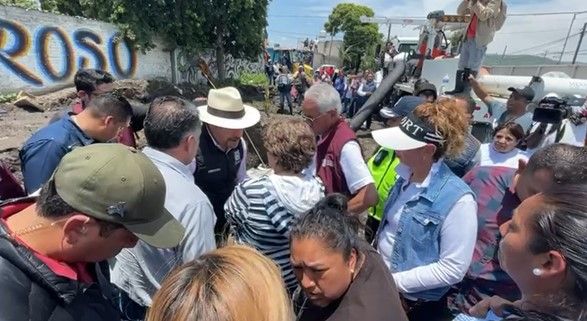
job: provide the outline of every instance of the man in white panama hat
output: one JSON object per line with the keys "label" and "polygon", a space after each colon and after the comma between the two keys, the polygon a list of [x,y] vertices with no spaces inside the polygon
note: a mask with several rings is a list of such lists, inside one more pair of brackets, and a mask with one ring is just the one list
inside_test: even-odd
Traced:
{"label": "man in white panama hat", "polygon": [[217,218],[215,229],[217,235],[223,231],[226,224],[223,208],[224,204],[233,191],[236,184],[240,182],[246,178],[246,156],[247,152],[246,145],[242,137],[245,128],[254,126],[260,119],[260,113],[256,108],[243,104],[240,94],[236,88],[232,87],[209,90],[207,105],[198,107],[200,118],[204,124],[199,142],[199,151],[196,157],[195,183],[199,186],[209,199],[213,206]]}

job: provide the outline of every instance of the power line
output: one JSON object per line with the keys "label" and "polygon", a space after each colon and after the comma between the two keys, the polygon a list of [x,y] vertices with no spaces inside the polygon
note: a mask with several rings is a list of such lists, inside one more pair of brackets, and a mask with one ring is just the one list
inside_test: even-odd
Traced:
{"label": "power line", "polygon": [[[512,53],[509,54],[512,54],[523,53],[523,52],[535,49],[553,45],[564,41],[567,37],[565,37],[545,43],[534,46],[524,49],[516,51]],[[568,36],[571,38],[579,35],[582,32],[579,32]]]}
{"label": "power line", "polygon": [[557,12],[553,12],[547,13],[549,12],[529,13],[513,13],[507,15],[509,16],[535,16],[554,15],[565,15],[576,14],[578,15],[587,13],[587,10],[583,11],[571,11]]}
{"label": "power line", "polygon": [[496,37],[498,35],[519,34],[525,34],[538,33],[553,32],[557,32],[569,30],[566,28],[560,28],[560,29],[540,30],[523,31],[507,32],[502,32],[496,33]]}
{"label": "power line", "polygon": [[[524,13],[509,13],[508,16],[511,17],[538,16],[559,15],[567,15],[576,14],[578,15],[587,13],[587,9],[583,11],[572,11],[550,12],[546,12]],[[311,19],[318,18],[327,18],[330,16],[314,15],[269,15],[268,18],[313,18]],[[395,18],[400,19],[426,19],[426,16],[415,16],[411,17],[401,16],[394,16],[390,17],[385,17],[393,19]]]}
{"label": "power line", "polygon": [[268,30],[268,32],[273,33],[286,34],[295,35],[312,36],[313,38],[314,34],[310,33],[306,33],[294,32],[286,31],[272,30]]}

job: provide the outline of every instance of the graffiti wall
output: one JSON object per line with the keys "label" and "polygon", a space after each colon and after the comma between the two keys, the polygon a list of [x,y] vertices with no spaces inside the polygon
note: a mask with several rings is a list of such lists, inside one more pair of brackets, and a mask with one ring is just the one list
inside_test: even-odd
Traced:
{"label": "graffiti wall", "polygon": [[81,68],[97,68],[109,71],[113,76],[119,79],[133,78],[144,79],[159,77],[172,79],[172,70],[170,54],[159,47],[144,54],[138,52],[123,40],[119,38],[117,29],[114,25],[97,21],[16,8],[0,6],[0,73],[2,81],[0,83],[0,93],[27,90],[49,89],[72,83],[75,72]]}
{"label": "graffiti wall", "polygon": [[[180,50],[177,51],[177,64],[178,78],[179,82],[188,82],[194,84],[204,83],[207,81],[199,68],[203,62],[208,68],[215,79],[217,76],[216,57],[213,50],[209,50],[205,52],[195,54]],[[257,61],[251,61],[243,59],[235,59],[230,55],[226,55],[225,59],[226,77],[235,79],[238,78],[241,73],[246,72],[251,73],[264,72],[264,64],[261,55]]]}

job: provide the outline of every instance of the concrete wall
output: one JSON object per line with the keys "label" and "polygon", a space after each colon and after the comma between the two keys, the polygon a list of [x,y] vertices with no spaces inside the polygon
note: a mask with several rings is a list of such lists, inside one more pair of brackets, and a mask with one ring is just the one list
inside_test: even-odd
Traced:
{"label": "concrete wall", "polygon": [[313,66],[315,70],[324,64],[329,64],[334,65],[338,67],[342,67],[343,62],[340,56],[340,52],[344,43],[340,40],[335,40],[331,42],[330,40],[325,40],[317,43],[315,48]]}
{"label": "concrete wall", "polygon": [[[193,84],[203,84],[207,82],[199,68],[199,62],[208,67],[215,82],[217,78],[217,65],[216,56],[214,50],[208,50],[194,54],[180,49],[175,52],[176,57],[177,81],[180,83],[185,82]],[[227,54],[225,60],[226,78],[238,79],[242,73],[264,73],[264,63],[261,56],[254,60],[239,59]]]}
{"label": "concrete wall", "polygon": [[530,66],[489,66],[487,67],[492,74],[497,75],[526,76],[534,76],[536,75],[541,76],[548,72],[563,72],[572,78],[579,79],[587,79],[587,65],[581,65],[577,64],[573,65],[564,64],[562,65],[552,65]]}
{"label": "concrete wall", "polygon": [[91,20],[47,13],[32,10],[28,11],[18,8],[0,6],[0,93],[15,92],[20,90],[35,91],[45,91],[72,83],[75,72],[80,68],[97,68],[106,70],[119,80],[128,78],[143,79],[162,77],[172,80],[172,66],[169,52],[163,50],[161,45],[145,54],[140,53],[124,42],[117,39],[118,32],[116,27],[112,24]]}

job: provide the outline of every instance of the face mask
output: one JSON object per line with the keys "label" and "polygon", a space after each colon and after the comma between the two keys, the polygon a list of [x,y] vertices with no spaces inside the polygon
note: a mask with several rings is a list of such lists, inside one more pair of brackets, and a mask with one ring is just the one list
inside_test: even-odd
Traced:
{"label": "face mask", "polygon": [[195,158],[190,162],[191,163],[187,165],[189,170],[191,174],[195,173],[197,166],[196,160]]}

